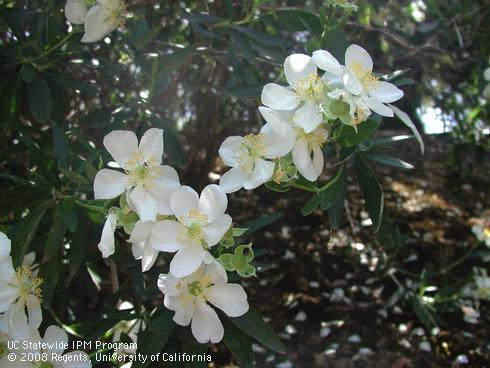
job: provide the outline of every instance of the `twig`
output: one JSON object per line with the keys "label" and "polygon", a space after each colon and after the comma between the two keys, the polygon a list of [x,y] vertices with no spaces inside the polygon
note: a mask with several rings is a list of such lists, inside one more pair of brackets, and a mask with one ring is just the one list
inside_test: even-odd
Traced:
{"label": "twig", "polygon": [[109,261],[110,266],[110,270],[112,289],[113,293],[115,293],[118,291],[119,287],[118,273],[117,266],[113,260],[111,258]]}

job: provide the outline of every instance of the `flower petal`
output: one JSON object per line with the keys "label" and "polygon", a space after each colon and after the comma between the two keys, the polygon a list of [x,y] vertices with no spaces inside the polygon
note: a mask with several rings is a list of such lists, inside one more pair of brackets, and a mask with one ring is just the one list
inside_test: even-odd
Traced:
{"label": "flower petal", "polygon": [[115,198],[124,192],[127,187],[128,183],[128,176],[125,174],[114,170],[106,169],[101,169],[96,175],[94,182],[94,199],[110,199]]}
{"label": "flower petal", "polygon": [[191,332],[199,343],[205,343],[209,342],[213,343],[217,343],[222,340],[224,333],[223,327],[215,311],[203,301],[197,303],[195,307],[191,325]]}
{"label": "flower petal", "polygon": [[376,84],[376,88],[369,90],[369,96],[383,103],[391,103],[396,101],[403,97],[404,93],[403,91],[393,84],[385,81],[381,81]]}
{"label": "flower petal", "polygon": [[238,317],[244,314],[248,311],[249,307],[247,300],[247,295],[241,285],[237,284],[218,284],[210,287],[207,295],[209,302],[225,312],[229,317]]}
{"label": "flower petal", "polygon": [[345,68],[343,72],[342,79],[342,81],[345,87],[348,91],[354,95],[358,95],[362,92],[364,88],[363,86],[347,68]]}
{"label": "flower petal", "polygon": [[183,226],[177,221],[165,220],[156,223],[153,228],[151,232],[150,239],[151,246],[155,249],[160,251],[171,252],[175,252],[181,248],[177,240],[177,235],[179,231]]}
{"label": "flower petal", "polygon": [[162,169],[168,173],[164,175],[170,175],[173,177],[169,177],[164,180],[159,179],[153,181],[148,191],[151,195],[157,201],[158,207],[158,213],[165,215],[173,215],[172,209],[170,206],[170,198],[175,189],[177,189],[180,185],[179,181],[177,176],[177,181],[172,181],[175,179],[174,174],[177,175],[175,170],[169,166],[161,166]]}
{"label": "flower petal", "polygon": [[252,190],[265,183],[271,179],[274,173],[275,163],[270,161],[268,161],[261,159],[256,159],[253,171],[250,177],[243,183],[243,187],[248,190]]}
{"label": "flower petal", "polygon": [[297,108],[299,104],[299,100],[295,94],[292,90],[286,87],[273,83],[269,83],[264,86],[262,91],[261,98],[262,104],[273,109],[280,110],[293,110]]}
{"label": "flower petal", "polygon": [[301,127],[302,127],[305,133],[311,133],[320,125],[323,120],[323,115],[319,107],[315,102],[311,101],[307,101],[304,105],[296,110],[294,118],[295,123]]}
{"label": "flower petal", "polygon": [[227,282],[227,275],[226,271],[220,262],[213,258],[213,259],[210,263],[206,265],[205,270],[203,277],[204,277],[210,281],[210,283],[215,284],[222,284]]}
{"label": "flower petal", "polygon": [[191,303],[186,304],[182,304],[179,297],[171,296],[165,296],[164,300],[164,304],[167,309],[174,310],[175,312],[173,319],[178,325],[184,326],[188,326],[191,322],[194,312],[193,308]]}
{"label": "flower petal", "polygon": [[121,167],[126,168],[126,162],[134,156],[138,150],[138,139],[134,133],[127,130],[114,130],[108,134],[104,138],[104,146],[106,149]]}
{"label": "flower petal", "polygon": [[180,290],[178,290],[176,286],[180,281],[180,280],[169,273],[170,274],[160,274],[158,278],[157,285],[160,291],[167,296],[177,296],[180,294]]}
{"label": "flower petal", "polygon": [[141,185],[138,185],[131,191],[130,195],[131,201],[135,208],[134,209],[137,214],[142,221],[155,221],[158,210],[158,206],[157,202],[145,188]]}
{"label": "flower petal", "polygon": [[155,249],[148,243],[146,243],[141,260],[142,272],[146,272],[151,269],[151,268],[154,264],[158,256],[159,252],[159,251]]}
{"label": "flower petal", "polygon": [[114,130],[105,136],[103,140],[103,144],[107,150],[118,164],[121,168],[126,168],[127,161],[131,159],[136,153],[138,149],[138,143],[136,135],[133,132],[124,130]]}
{"label": "flower petal", "polygon": [[218,151],[221,158],[226,166],[234,167],[237,166],[236,154],[241,144],[243,138],[239,136],[230,136],[225,139],[222,143]]}
{"label": "flower petal", "polygon": [[284,118],[284,116],[275,110],[263,106],[259,106],[259,111],[266,121],[267,123],[262,127],[261,131],[265,136],[267,151],[264,157],[272,159],[285,156],[290,152],[296,139],[295,133],[292,127]]}
{"label": "flower petal", "polygon": [[111,32],[117,27],[117,23],[113,21],[110,12],[102,6],[97,4],[90,8],[85,18],[84,23],[84,28],[85,32],[80,42],[87,43],[96,42],[102,39]]}
{"label": "flower petal", "polygon": [[43,319],[40,301],[37,297],[33,295],[29,295],[26,302],[28,314],[28,321],[29,325],[33,330],[37,330],[39,327]]}
{"label": "flower petal", "polygon": [[170,206],[174,214],[178,217],[187,214],[190,210],[199,208],[199,195],[195,190],[188,186],[182,186],[174,190],[170,198]]}
{"label": "flower petal", "polygon": [[142,241],[144,242],[132,243],[131,248],[132,253],[135,260],[138,260],[142,258],[146,243],[146,242]]}
{"label": "flower petal", "polygon": [[147,241],[149,238],[152,230],[155,224],[155,222],[151,221],[144,222],[140,220],[138,220],[135,224],[133,229],[130,235],[129,242],[132,243],[138,243]]}
{"label": "flower petal", "polygon": [[215,219],[212,223],[208,225],[203,229],[205,240],[209,247],[216,245],[223,237],[230,227],[232,223],[232,218],[227,214],[223,214]]}
{"label": "flower petal", "polygon": [[299,80],[305,80],[309,78],[311,74],[317,74],[317,67],[310,56],[303,54],[292,54],[285,59],[284,66],[284,71],[286,79],[290,86],[294,88],[298,81]]}
{"label": "flower petal", "polygon": [[340,76],[342,72],[341,73],[341,68],[340,64],[334,56],[329,52],[325,50],[317,50],[313,52],[312,57],[313,62],[317,65],[317,67],[335,76]]}
{"label": "flower petal", "polygon": [[243,171],[238,167],[234,167],[222,175],[219,185],[221,186],[226,193],[232,193],[240,190],[243,186],[244,181],[249,180],[249,175]]}
{"label": "flower petal", "polygon": [[150,128],[145,132],[141,138],[139,145],[139,150],[144,153],[145,159],[149,159],[149,157],[153,157],[157,164],[161,164],[162,160],[164,146],[163,135],[163,130],[158,128]]}
{"label": "flower petal", "polygon": [[103,258],[107,258],[115,252],[115,239],[114,234],[116,229],[117,219],[117,214],[109,214],[104,225],[102,232],[101,239],[98,245],[98,249],[101,251]]}
{"label": "flower petal", "polygon": [[218,185],[214,184],[210,184],[205,187],[202,192],[200,196],[199,203],[199,211],[204,214],[207,215],[209,223],[215,220],[219,216],[223,214],[226,210],[228,202],[227,196],[222,187]]}
{"label": "flower petal", "polygon": [[49,354],[62,354],[65,349],[59,348],[66,344],[68,344],[68,338],[67,334],[64,330],[57,326],[51,324],[46,330],[42,341],[46,346],[43,350]]}
{"label": "flower petal", "polygon": [[27,318],[25,311],[24,303],[18,302],[11,306],[6,315],[8,322],[8,328],[10,337],[15,340],[23,340],[28,338],[32,336],[35,331],[29,324]]}
{"label": "flower petal", "polygon": [[363,102],[367,105],[368,108],[377,113],[380,115],[388,117],[393,117],[394,115],[393,110],[376,99],[368,97],[369,96],[363,96],[362,98]]}
{"label": "flower petal", "polygon": [[4,261],[10,258],[11,246],[11,242],[9,238],[2,232],[0,232],[0,264]]}
{"label": "flower petal", "polygon": [[373,63],[372,59],[367,51],[363,48],[355,44],[351,44],[347,49],[345,55],[345,65],[349,68],[353,63],[357,63],[361,65],[366,71],[372,71],[373,67]]}
{"label": "flower petal", "polygon": [[170,273],[176,277],[180,278],[188,276],[198,269],[202,262],[204,258],[204,249],[200,246],[195,246],[193,247],[181,248],[175,255],[170,264]]}
{"label": "flower petal", "polygon": [[[300,174],[308,180],[313,182],[317,179],[321,172],[321,170],[318,174],[318,167],[314,166],[306,140],[301,139],[296,142],[295,146],[292,151],[293,161]],[[318,165],[319,158],[316,159]]]}
{"label": "flower petal", "polygon": [[85,0],[68,0],[65,5],[64,10],[65,16],[70,23],[78,25],[83,24],[88,11],[88,9],[84,1]]}

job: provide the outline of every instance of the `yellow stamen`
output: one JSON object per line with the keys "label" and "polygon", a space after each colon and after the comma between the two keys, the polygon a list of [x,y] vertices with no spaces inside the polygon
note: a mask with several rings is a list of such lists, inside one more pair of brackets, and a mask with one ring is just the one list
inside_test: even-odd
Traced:
{"label": "yellow stamen", "polygon": [[265,138],[264,134],[261,133],[257,134],[249,134],[242,138],[240,146],[235,154],[235,158],[237,162],[239,167],[245,172],[250,173],[253,171],[256,159],[263,157],[266,152]]}
{"label": "yellow stamen", "polygon": [[293,87],[294,90],[301,101],[310,100],[319,101],[323,95],[324,85],[322,81],[316,72],[310,74],[307,78],[303,79],[298,79]]}
{"label": "yellow stamen", "polygon": [[379,78],[373,75],[372,72],[365,68],[364,66],[357,62],[354,62],[349,65],[349,68],[357,79],[363,86],[364,88],[369,89],[374,89],[378,86],[379,82]]}

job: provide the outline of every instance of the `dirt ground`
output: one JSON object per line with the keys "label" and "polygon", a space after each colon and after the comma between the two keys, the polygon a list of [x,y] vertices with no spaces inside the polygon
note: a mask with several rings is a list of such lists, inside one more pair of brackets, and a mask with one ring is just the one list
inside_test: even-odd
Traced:
{"label": "dirt ground", "polygon": [[[398,226],[405,239],[395,256],[385,261],[391,245],[389,239],[379,238],[372,232],[355,179],[349,175],[347,215],[343,226],[337,231],[330,231],[327,215],[320,210],[305,218],[299,211],[310,195],[294,189],[287,193],[275,193],[263,188],[251,192],[241,191],[232,198],[230,213],[238,224],[267,213],[283,212],[283,218],[254,235],[254,248],[266,248],[271,252],[258,260],[270,264],[255,277],[244,282],[250,301],[268,320],[288,349],[284,357],[266,350],[258,345],[254,347],[258,367],[332,367],[339,368],[362,367],[479,367],[490,366],[490,321],[488,304],[480,306],[481,319],[479,324],[465,323],[460,312],[444,313],[436,328],[427,331],[414,313],[409,301],[403,298],[391,307],[399,283],[410,289],[413,275],[419,275],[424,268],[437,269],[458,259],[476,242],[471,232],[471,219],[480,215],[482,210],[490,207],[485,184],[451,183],[446,176],[447,137],[425,137],[427,152],[421,157],[416,141],[398,142],[395,155],[413,164],[416,169],[407,171],[380,165],[374,165],[385,192],[385,209],[394,225]],[[452,270],[456,275],[464,275],[481,260],[470,257]],[[224,347],[214,352],[217,366],[232,367]],[[399,272],[396,265],[403,265],[404,273]]]}

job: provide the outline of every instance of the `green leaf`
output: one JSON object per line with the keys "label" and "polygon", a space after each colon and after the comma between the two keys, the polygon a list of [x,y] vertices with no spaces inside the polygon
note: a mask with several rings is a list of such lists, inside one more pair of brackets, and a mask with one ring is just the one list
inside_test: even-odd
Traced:
{"label": "green leaf", "polygon": [[257,98],[260,96],[262,88],[260,86],[256,85],[243,85],[225,89],[225,93],[231,96],[242,98]]}
{"label": "green leaf", "polygon": [[357,126],[357,131],[351,126],[343,124],[340,129],[340,133],[337,139],[337,143],[342,146],[346,146],[348,147],[355,146],[361,143],[365,140],[378,128],[379,124],[373,120],[368,120]]}
{"label": "green leaf", "polygon": [[76,275],[79,269],[82,264],[86,254],[87,247],[86,242],[88,230],[87,222],[83,218],[78,224],[76,233],[74,235],[70,244],[69,259],[69,274],[70,278]]}
{"label": "green leaf", "polygon": [[31,82],[33,79],[35,74],[35,70],[34,68],[31,64],[25,63],[27,64],[23,64],[21,68],[21,72],[22,80],[27,83]]}
{"label": "green leaf", "polygon": [[340,166],[335,175],[327,184],[322,191],[324,193],[321,204],[322,209],[330,209],[341,195],[343,190],[345,191],[346,184],[346,176],[344,166]]}
{"label": "green leaf", "polygon": [[254,360],[254,354],[251,341],[248,335],[243,332],[233,324],[226,319],[225,318],[221,318],[224,328],[224,341],[226,345],[233,355],[237,360],[241,367],[246,368],[252,368]]}
{"label": "green leaf", "polygon": [[32,114],[35,119],[41,122],[45,122],[49,119],[53,105],[53,100],[49,84],[41,75],[36,75],[31,82],[27,84],[27,97],[29,108]]}
{"label": "green leaf", "polygon": [[419,295],[414,295],[411,300],[412,309],[419,319],[423,324],[427,330],[431,330],[433,326],[437,326],[435,318],[429,306],[425,304],[421,296]]}
{"label": "green leaf", "polygon": [[45,307],[48,308],[51,306],[52,301],[62,268],[61,256],[61,252],[59,252],[46,262],[41,264],[40,267],[39,274],[43,281],[42,288],[42,302]]}
{"label": "green leaf", "polygon": [[12,256],[14,265],[17,266],[21,265],[24,257],[27,252],[42,219],[45,213],[53,203],[55,199],[49,199],[41,204],[31,212],[23,219],[16,236],[12,248]]}
{"label": "green leaf", "polygon": [[67,226],[63,220],[63,215],[62,204],[58,204],[55,210],[51,227],[49,231],[45,246],[43,248],[43,262],[46,262],[48,260],[61,250],[62,243],[67,230]]}
{"label": "green leaf", "polygon": [[265,215],[260,217],[256,219],[249,221],[242,225],[244,228],[248,228],[244,235],[245,236],[249,236],[254,233],[260,229],[269,225],[273,223],[283,216],[283,214],[281,213],[273,213],[275,214]]}
{"label": "green leaf", "polygon": [[258,312],[254,308],[250,306],[248,312],[243,316],[236,318],[227,317],[230,321],[240,329],[266,347],[273,351],[281,354],[285,352],[285,348],[274,332],[264,321]]}
{"label": "green leaf", "polygon": [[59,166],[65,169],[68,165],[67,146],[65,138],[65,133],[56,122],[52,120],[51,123],[53,137],[55,150],[58,161]]}
{"label": "green leaf", "polygon": [[277,35],[273,35],[257,30],[249,28],[243,27],[235,27],[235,29],[246,35],[248,37],[256,41],[261,44],[266,46],[270,46],[275,48],[280,47],[289,47],[294,46],[295,42],[292,39]]}
{"label": "green leaf", "polygon": [[[167,343],[175,325],[172,319],[172,311],[165,309],[159,309],[154,315],[147,328],[140,336],[138,340],[138,345],[137,354],[141,354],[148,357],[154,354],[158,354],[163,349]],[[151,362],[149,358],[144,364],[141,360],[133,362],[132,367],[135,368],[144,368],[150,365]]]}
{"label": "green leaf", "polygon": [[367,209],[373,224],[374,231],[377,232],[381,226],[384,203],[384,196],[380,185],[373,171],[361,155],[356,155],[354,162],[354,168],[363,194]]}
{"label": "green leaf", "polygon": [[322,191],[320,191],[312,196],[305,204],[301,210],[303,216],[306,216],[312,213],[319,205],[322,202],[324,194]]}
{"label": "green leaf", "polygon": [[403,169],[412,169],[415,167],[414,166],[400,159],[396,158],[386,155],[378,153],[369,153],[365,156],[369,159],[386,165],[392,166]]}
{"label": "green leaf", "polygon": [[172,53],[166,54],[160,58],[160,63],[161,67],[158,73],[160,78],[165,78],[169,76],[172,72],[178,69],[187,63],[189,55],[194,51],[194,46],[189,46],[189,47],[178,49]]}
{"label": "green leaf", "polygon": [[311,12],[305,10],[293,9],[289,9],[285,10],[281,10],[274,13],[274,17],[277,21],[281,23],[281,26],[288,30],[293,31],[308,31],[317,36],[321,35],[323,28],[321,24],[319,16]]}

